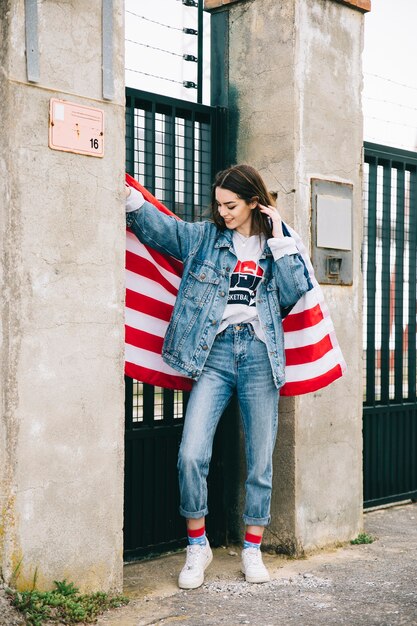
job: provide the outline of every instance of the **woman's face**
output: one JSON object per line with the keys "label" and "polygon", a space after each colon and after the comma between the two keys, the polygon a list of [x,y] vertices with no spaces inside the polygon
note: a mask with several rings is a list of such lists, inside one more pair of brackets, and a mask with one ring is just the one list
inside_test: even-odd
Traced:
{"label": "woman's face", "polygon": [[241,234],[247,236],[251,235],[252,217],[252,211],[259,204],[255,201],[248,203],[244,200],[240,198],[233,191],[217,187],[215,193],[219,214],[223,218],[228,229],[235,230]]}

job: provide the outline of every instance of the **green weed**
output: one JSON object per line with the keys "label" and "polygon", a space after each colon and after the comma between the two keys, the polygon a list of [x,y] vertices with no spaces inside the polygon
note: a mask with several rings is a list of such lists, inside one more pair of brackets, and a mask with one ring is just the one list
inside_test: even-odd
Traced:
{"label": "green weed", "polygon": [[47,621],[52,623],[61,622],[66,624],[87,623],[95,622],[98,615],[111,608],[117,608],[128,603],[128,599],[122,595],[110,596],[106,593],[98,592],[87,594],[80,594],[78,588],[64,580],[54,582],[55,587],[52,591],[42,592],[35,590],[20,592],[13,589],[9,590],[12,603],[23,614],[29,626],[41,626]]}
{"label": "green weed", "polygon": [[350,541],[350,543],[354,545],[365,544],[369,544],[374,542],[375,538],[367,533],[364,532],[359,534],[356,538]]}

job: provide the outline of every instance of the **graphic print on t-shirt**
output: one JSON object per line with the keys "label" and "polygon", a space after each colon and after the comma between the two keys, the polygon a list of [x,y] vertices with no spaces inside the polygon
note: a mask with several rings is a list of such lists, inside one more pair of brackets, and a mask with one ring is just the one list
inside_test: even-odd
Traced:
{"label": "graphic print on t-shirt", "polygon": [[262,268],[253,260],[241,261],[238,260],[231,276],[229,295],[227,304],[230,305],[236,304],[250,306],[256,306],[256,290],[263,274]]}

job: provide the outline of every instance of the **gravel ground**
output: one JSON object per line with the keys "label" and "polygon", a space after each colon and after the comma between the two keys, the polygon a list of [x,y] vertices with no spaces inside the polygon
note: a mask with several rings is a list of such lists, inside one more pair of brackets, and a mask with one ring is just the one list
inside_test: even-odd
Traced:
{"label": "gravel ground", "polygon": [[[205,584],[198,590],[180,591],[176,585],[177,576],[185,558],[182,553],[127,565],[125,569],[125,593],[132,598],[128,606],[108,613],[99,619],[98,626],[157,626],[179,624],[194,626],[236,625],[268,626],[417,626],[417,503],[368,512],[365,516],[365,530],[377,538],[374,543],[317,552],[306,559],[295,560],[266,554],[264,558],[273,578],[269,584],[252,585],[245,582],[240,571],[239,550],[233,547],[214,550],[214,561],[207,571]],[[0,587],[0,626],[19,626],[23,623],[10,608]]]}
{"label": "gravel ground", "polygon": [[183,559],[176,555],[126,567],[126,592],[133,597],[130,605],[118,613],[109,614],[99,621],[99,626],[141,626],[183,624],[194,626],[236,625],[247,624],[255,626],[417,626],[417,503],[371,511],[365,515],[365,530],[377,538],[374,543],[366,545],[350,545],[331,551],[321,551],[306,559],[286,560],[279,557],[266,555],[264,559],[272,575],[270,584],[252,585],[245,582],[239,571],[240,559],[234,550],[216,550],[213,562],[207,572],[205,584],[199,589],[191,591],[179,591],[175,586],[176,578]]}
{"label": "gravel ground", "polygon": [[5,592],[4,584],[0,583],[0,626],[23,626],[25,623],[20,614],[11,606],[8,598]]}

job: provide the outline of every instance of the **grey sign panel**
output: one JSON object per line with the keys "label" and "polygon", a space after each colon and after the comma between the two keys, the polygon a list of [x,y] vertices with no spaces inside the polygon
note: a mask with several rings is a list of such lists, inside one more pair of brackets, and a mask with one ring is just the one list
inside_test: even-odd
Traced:
{"label": "grey sign panel", "polygon": [[353,247],[352,243],[353,235],[353,185],[318,179],[311,179],[311,212],[312,234],[312,262],[318,282],[322,284],[351,285],[353,280]]}
{"label": "grey sign panel", "polygon": [[40,78],[39,44],[38,37],[38,9],[37,0],[25,0],[25,26],[26,48],[26,54],[27,76],[29,82],[39,82]]}

